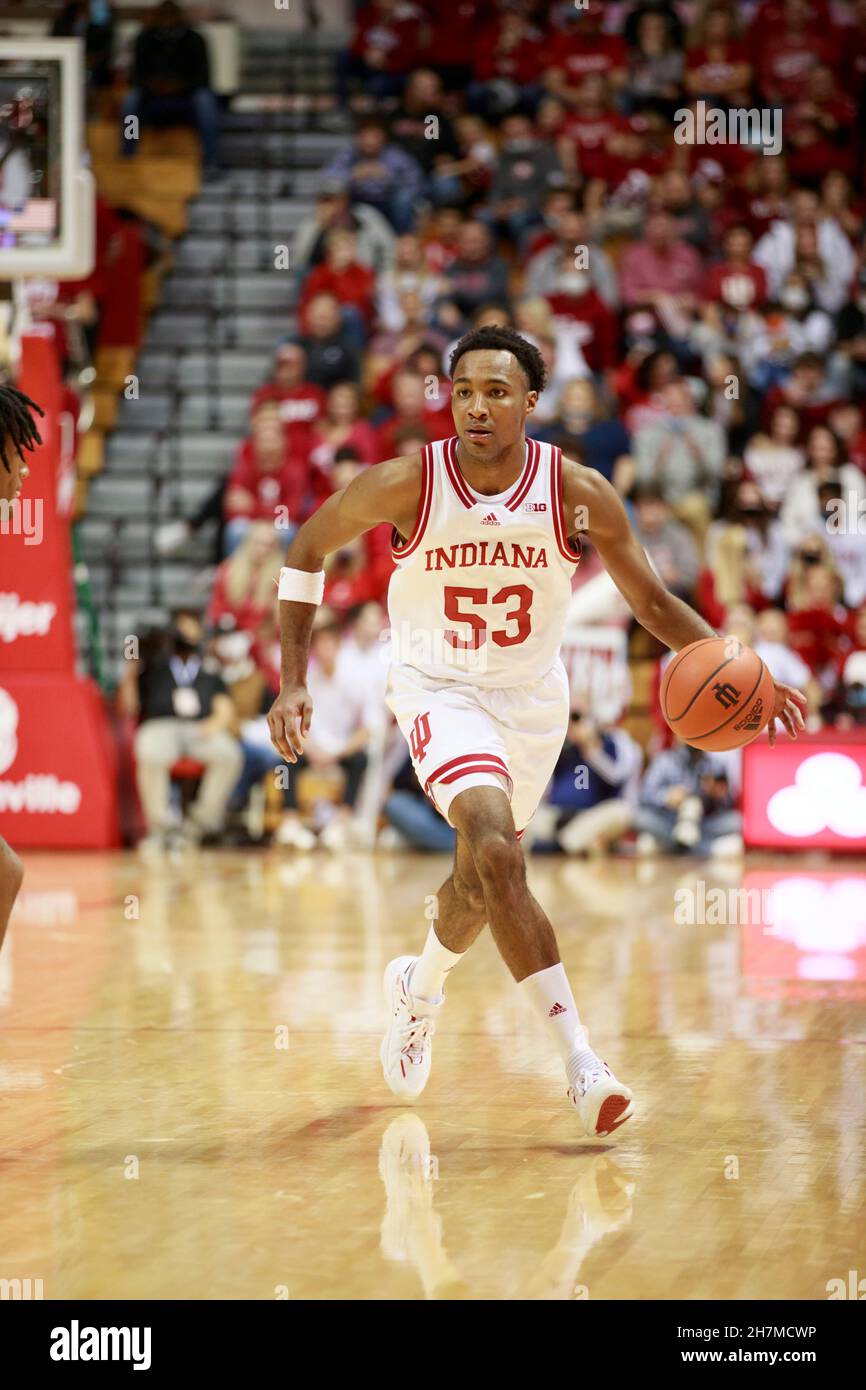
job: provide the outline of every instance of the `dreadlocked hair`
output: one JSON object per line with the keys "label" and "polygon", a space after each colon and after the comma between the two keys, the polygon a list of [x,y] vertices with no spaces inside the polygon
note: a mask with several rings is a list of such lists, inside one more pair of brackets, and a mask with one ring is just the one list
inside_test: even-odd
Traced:
{"label": "dreadlocked hair", "polygon": [[25,449],[30,451],[43,442],[32,414],[34,410],[41,418],[45,415],[43,409],[18,389],[10,386],[0,386],[0,458],[7,472],[11,472],[11,466],[6,448],[11,446],[23,462]]}

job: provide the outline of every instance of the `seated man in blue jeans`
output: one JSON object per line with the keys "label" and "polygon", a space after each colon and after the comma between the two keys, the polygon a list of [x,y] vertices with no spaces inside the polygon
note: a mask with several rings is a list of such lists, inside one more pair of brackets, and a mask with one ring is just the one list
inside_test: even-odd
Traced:
{"label": "seated man in blue jeans", "polygon": [[728,778],[728,754],[708,753],[679,742],[651,759],[644,776],[633,826],[638,833],[637,853],[649,856],[659,850],[720,855],[736,854],[742,851],[742,816],[735,808]]}
{"label": "seated man in blue jeans", "polygon": [[191,124],[196,127],[202,142],[205,173],[211,175],[219,171],[217,150],[219,115],[217,99],[210,88],[209,62],[205,41],[199,33],[188,25],[181,7],[172,0],[161,0],[136,38],[131,78],[132,87],[123,104],[121,140],[121,156],[130,158],[137,153],[139,124]]}

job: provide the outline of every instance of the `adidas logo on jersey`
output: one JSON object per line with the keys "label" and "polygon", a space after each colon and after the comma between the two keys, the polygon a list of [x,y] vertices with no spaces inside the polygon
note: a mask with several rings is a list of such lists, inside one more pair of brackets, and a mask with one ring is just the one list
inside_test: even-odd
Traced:
{"label": "adidas logo on jersey", "polygon": [[523,509],[524,511],[533,513],[544,512],[547,510],[547,502],[545,501],[524,502]]}
{"label": "adidas logo on jersey", "polygon": [[558,1002],[556,1002],[549,1011],[549,1017],[557,1016],[566,1012],[566,1008]]}
{"label": "adidas logo on jersey", "polygon": [[493,511],[482,518],[480,524],[492,525],[497,526],[501,525],[500,521]]}

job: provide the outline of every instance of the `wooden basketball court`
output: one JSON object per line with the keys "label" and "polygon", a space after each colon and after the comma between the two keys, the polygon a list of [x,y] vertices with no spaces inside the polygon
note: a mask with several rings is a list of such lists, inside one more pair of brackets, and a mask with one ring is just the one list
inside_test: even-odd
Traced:
{"label": "wooden basketball court", "polygon": [[[480,1299],[826,1299],[828,1282],[863,1268],[866,1090],[866,926],[822,955],[798,932],[753,925],[678,925],[673,918],[677,888],[741,886],[742,868],[674,862],[531,860],[531,884],[557,927],[563,957],[594,1044],[635,1092],[637,1116],[608,1141],[581,1139],[558,1066],[485,933],[449,983],[449,1003],[435,1041],[433,1080],[412,1110],[384,1089],[377,1055],[382,1028],[381,973],[389,957],[422,943],[429,901],[448,869],[444,858],[411,856],[206,852],[182,862],[146,865],[133,855],[25,855],[26,882],[0,962],[0,1280],[29,1280],[45,1299],[417,1299],[429,1297]],[[864,864],[816,861],[830,884],[862,877]],[[748,866],[796,877],[804,862],[766,858]]]}

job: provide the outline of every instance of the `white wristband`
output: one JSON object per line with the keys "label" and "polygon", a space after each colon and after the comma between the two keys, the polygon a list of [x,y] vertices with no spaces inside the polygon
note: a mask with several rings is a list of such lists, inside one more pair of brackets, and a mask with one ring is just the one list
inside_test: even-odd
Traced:
{"label": "white wristband", "polygon": [[280,572],[278,591],[278,600],[286,600],[321,605],[324,592],[325,575],[324,571],[308,572],[292,568],[283,567]]}

